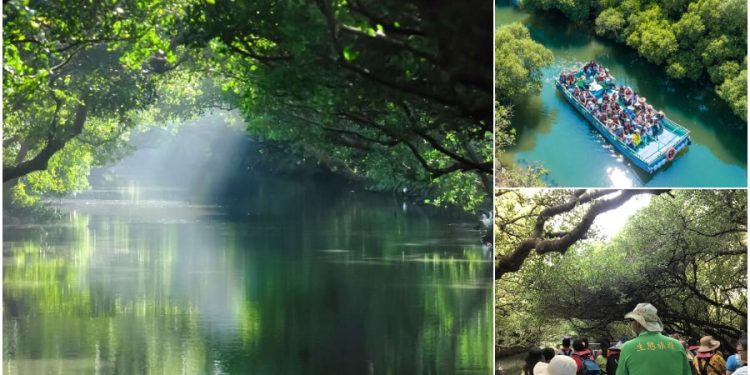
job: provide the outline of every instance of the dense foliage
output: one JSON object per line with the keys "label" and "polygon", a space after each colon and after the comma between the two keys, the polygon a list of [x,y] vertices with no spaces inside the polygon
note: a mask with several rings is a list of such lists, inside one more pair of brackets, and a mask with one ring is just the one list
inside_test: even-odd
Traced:
{"label": "dense foliage", "polygon": [[495,32],[495,153],[497,162],[496,185],[501,186],[535,186],[541,184],[539,177],[543,171],[538,168],[529,168],[525,170],[519,170],[510,165],[504,165],[500,156],[504,150],[515,142],[515,135],[514,130],[510,128],[510,120],[514,103],[531,94],[538,92],[541,88],[541,68],[551,64],[553,57],[551,52],[531,39],[528,29],[520,23],[516,23],[499,27]]}
{"label": "dense foliage", "polygon": [[668,1],[640,0],[615,1],[609,0],[575,1],[563,0],[523,0],[522,5],[529,9],[557,9],[574,21],[593,20],[596,33],[627,44],[649,61],[666,67],[666,72],[670,77],[697,80],[707,76],[714,85],[717,94],[727,102],[737,116],[746,119],[747,86],[747,27],[746,23],[747,3],[743,0],[672,0]]}
{"label": "dense foliage", "polygon": [[[631,334],[622,323],[622,317],[638,303],[647,301],[656,306],[667,330],[697,337],[708,333],[731,345],[747,324],[746,294],[747,270],[746,263],[747,197],[744,190],[685,190],[652,196],[649,205],[630,218],[622,231],[609,240],[590,229],[563,254],[556,252],[530,254],[518,271],[507,273],[497,282],[496,307],[498,344],[504,347],[524,347],[545,340],[556,340],[564,334],[574,332],[591,337],[618,337],[623,334]],[[544,211],[597,193],[555,190],[532,193],[503,193],[498,200],[496,259],[501,260],[529,238]],[[567,232],[584,221],[590,208],[621,193],[612,193],[579,205],[544,224],[549,238],[560,238],[557,232]]]}
{"label": "dense foliage", "polygon": [[94,2],[81,6],[59,3],[18,1],[5,4],[5,67],[4,181],[14,181],[17,193],[67,192],[83,189],[89,169],[120,156],[124,140],[135,125],[172,119],[175,112],[184,118],[215,107],[240,111],[247,123],[248,134],[262,144],[279,149],[302,164],[310,160],[379,190],[396,189],[428,195],[436,205],[457,204],[471,210],[487,200],[492,187],[492,44],[490,4],[377,1],[254,2],[170,0],[140,0],[126,3]]}
{"label": "dense foliage", "polygon": [[138,122],[138,115],[152,105],[166,82],[163,77],[176,62],[176,48],[170,48],[169,40],[177,35],[172,26],[181,12],[180,1],[162,1],[158,9],[153,9],[154,1],[131,1],[123,4],[107,2],[84,2],[4,1],[3,122],[3,181],[12,183],[15,198],[26,204],[34,203],[43,193],[62,194],[83,189],[88,185],[87,177],[91,168],[118,158],[127,150],[126,135]]}

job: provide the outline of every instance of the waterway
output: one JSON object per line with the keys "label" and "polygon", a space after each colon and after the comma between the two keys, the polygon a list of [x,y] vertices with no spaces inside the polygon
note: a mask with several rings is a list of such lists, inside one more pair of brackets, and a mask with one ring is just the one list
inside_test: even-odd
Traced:
{"label": "waterway", "polygon": [[134,182],[107,188],[101,187],[78,196],[52,202],[64,213],[62,220],[43,224],[4,223],[3,258],[3,374],[489,374],[492,368],[492,256],[481,244],[477,220],[445,210],[424,207],[392,197],[331,188],[316,182],[274,180],[255,183],[230,203],[197,198],[180,187],[144,186]]}
{"label": "waterway", "polygon": [[[550,173],[543,179],[551,186],[576,187],[745,187],[747,179],[747,127],[714,92],[712,86],[667,78],[664,68],[647,62],[629,47],[595,35],[584,25],[574,25],[562,15],[553,13],[530,14],[510,5],[510,1],[497,1],[496,6],[496,27],[518,21],[529,28],[532,38],[554,53],[554,63],[543,70],[543,87],[540,93],[527,98],[515,106],[511,125],[517,132],[517,144],[502,155],[503,162],[523,166],[540,164]],[[668,117],[690,130],[692,145],[678,154],[676,160],[652,176],[632,165],[611,147],[565,100],[554,86],[554,80],[562,69],[579,67],[593,59],[607,67],[620,84],[629,85],[657,109],[663,110]]]}

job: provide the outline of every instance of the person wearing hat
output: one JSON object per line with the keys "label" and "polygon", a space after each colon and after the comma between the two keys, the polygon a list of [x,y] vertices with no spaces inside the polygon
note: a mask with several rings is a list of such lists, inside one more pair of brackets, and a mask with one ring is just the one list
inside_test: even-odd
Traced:
{"label": "person wearing hat", "polygon": [[605,366],[606,370],[606,374],[611,375],[616,375],[621,349],[624,343],[623,338],[614,345],[609,348],[607,352],[607,361]]}
{"label": "person wearing hat", "polygon": [[693,365],[701,375],[725,375],[726,369],[726,364],[722,355],[716,352],[720,345],[720,341],[714,340],[712,336],[705,336],[700,339],[700,345],[693,360]]}
{"label": "person wearing hat", "polygon": [[[540,371],[538,375],[575,375],[577,370],[576,364],[574,360],[570,357],[563,355],[555,355],[550,361],[547,366]],[[535,371],[535,375],[537,374]]]}
{"label": "person wearing hat", "polygon": [[663,325],[657,314],[657,309],[649,303],[639,303],[632,312],[626,314],[625,318],[636,337],[622,345],[616,375],[692,375],[692,371],[689,365],[683,346],[675,339],[662,335]]}

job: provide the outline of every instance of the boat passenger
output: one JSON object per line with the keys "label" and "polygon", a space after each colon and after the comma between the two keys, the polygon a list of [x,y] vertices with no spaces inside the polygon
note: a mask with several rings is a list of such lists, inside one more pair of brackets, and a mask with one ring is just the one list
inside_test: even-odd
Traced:
{"label": "boat passenger", "polygon": [[655,136],[654,124],[647,124],[646,127],[646,133],[652,138],[656,137]]}
{"label": "boat passenger", "polygon": [[630,135],[625,136],[625,142],[628,147],[634,148],[633,141],[633,134],[628,134]]}
{"label": "boat passenger", "polygon": [[618,138],[622,139],[624,135],[625,131],[625,128],[621,124],[617,126],[616,129],[615,133]]}
{"label": "boat passenger", "polygon": [[576,81],[576,86],[582,89],[583,89],[587,86],[585,80],[584,76],[583,75],[579,77],[577,83]]}

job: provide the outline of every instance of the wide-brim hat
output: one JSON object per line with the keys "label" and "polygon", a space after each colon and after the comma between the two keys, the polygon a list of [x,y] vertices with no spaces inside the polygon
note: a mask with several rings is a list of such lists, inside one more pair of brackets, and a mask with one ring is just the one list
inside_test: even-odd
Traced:
{"label": "wide-brim hat", "polygon": [[541,375],[575,375],[577,371],[577,365],[574,359],[568,356],[562,355],[555,355],[549,363],[547,367],[542,370]]}
{"label": "wide-brim hat", "polygon": [[659,332],[663,331],[663,325],[657,314],[657,309],[652,305],[648,303],[639,303],[632,312],[627,313],[625,316],[626,319],[632,319],[639,323],[645,330],[652,332]]}
{"label": "wide-brim hat", "polygon": [[714,340],[712,336],[705,336],[700,339],[700,346],[697,350],[697,352],[710,352],[714,351],[720,347],[720,342],[716,340]]}
{"label": "wide-brim hat", "polygon": [[644,103],[646,102],[646,98],[644,97],[640,97],[639,100],[640,103]]}

